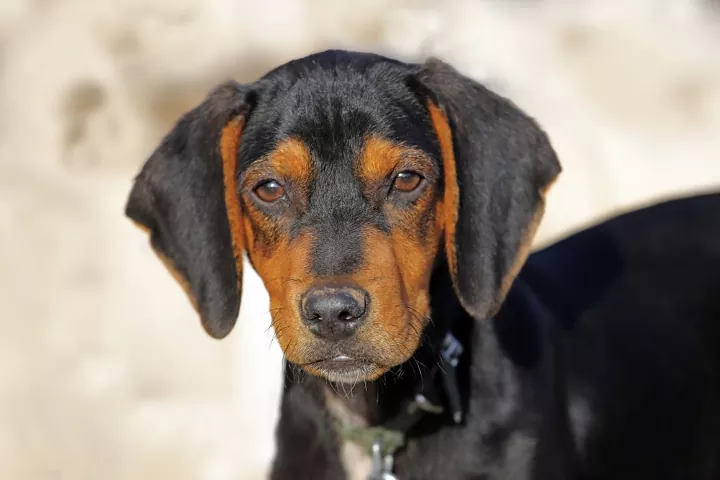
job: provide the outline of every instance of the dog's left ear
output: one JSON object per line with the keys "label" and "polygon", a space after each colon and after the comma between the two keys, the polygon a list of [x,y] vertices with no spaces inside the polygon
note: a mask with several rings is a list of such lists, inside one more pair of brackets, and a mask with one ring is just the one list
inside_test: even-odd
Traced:
{"label": "dog's left ear", "polygon": [[486,319],[496,312],[529,253],[532,240],[543,213],[545,193],[560,172],[561,167],[546,135],[537,124],[508,100],[497,95],[440,60],[430,58],[411,82],[423,95],[439,144],[443,161],[444,191],[440,214],[444,217],[445,247],[455,289],[464,308],[476,319]]}
{"label": "dog's left ear", "polygon": [[242,214],[237,186],[237,158],[241,134],[250,108],[250,93],[248,87],[232,82],[228,82],[213,90],[200,105],[185,114],[163,140],[145,164],[135,181],[126,206],[126,215],[149,232],[152,247],[183,287],[200,316],[204,328],[212,337],[221,338],[227,335],[234,326],[240,306],[243,252]]}

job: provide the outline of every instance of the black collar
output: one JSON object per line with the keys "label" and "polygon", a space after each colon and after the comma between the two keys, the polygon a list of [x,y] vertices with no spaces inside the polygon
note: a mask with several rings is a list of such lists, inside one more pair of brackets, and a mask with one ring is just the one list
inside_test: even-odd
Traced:
{"label": "black collar", "polygon": [[391,461],[397,450],[404,446],[408,432],[427,416],[446,416],[453,424],[461,424],[464,417],[462,393],[459,386],[457,369],[462,355],[466,349],[451,331],[447,331],[439,344],[436,361],[427,374],[421,376],[420,380],[408,394],[397,414],[380,425],[365,427],[354,427],[338,424],[338,432],[341,438],[361,444],[371,456],[380,455],[386,463],[389,456]]}
{"label": "black collar", "polygon": [[[407,433],[422,418],[428,414],[438,415],[447,413],[455,424],[463,423],[463,404],[458,382],[457,369],[460,358],[465,349],[462,344],[449,330],[445,335],[440,346],[438,358],[428,375],[422,376],[414,391],[410,395],[398,415],[386,422],[385,427],[389,429]],[[438,389],[439,384],[442,392]]]}

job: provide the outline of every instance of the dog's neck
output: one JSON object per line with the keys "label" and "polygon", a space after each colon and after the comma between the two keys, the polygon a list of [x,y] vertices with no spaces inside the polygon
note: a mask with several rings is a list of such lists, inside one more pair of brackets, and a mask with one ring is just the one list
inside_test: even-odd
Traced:
{"label": "dog's neck", "polygon": [[[465,402],[463,409],[468,410],[467,400],[471,389],[492,385],[513,385],[512,390],[525,379],[518,377],[532,371],[541,364],[546,365],[551,332],[547,331],[548,323],[539,318],[546,315],[539,300],[523,280],[518,280],[508,294],[506,302],[495,318],[482,323],[473,320],[461,307],[447,277],[434,275],[433,304],[440,307],[425,331],[424,342],[409,360],[385,374],[377,380],[354,385],[323,383],[326,400],[333,416],[344,418],[356,426],[370,426],[383,425],[396,415],[421,382],[438,360],[438,344],[447,332],[451,332],[462,341],[465,350],[457,370],[461,396]],[[424,423],[429,429],[453,422],[445,415]],[[496,400],[501,404],[504,400],[505,392],[498,392]]]}

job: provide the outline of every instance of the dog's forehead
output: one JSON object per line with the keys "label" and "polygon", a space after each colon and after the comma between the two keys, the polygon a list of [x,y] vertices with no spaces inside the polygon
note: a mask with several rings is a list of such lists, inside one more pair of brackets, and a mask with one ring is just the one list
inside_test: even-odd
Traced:
{"label": "dog's forehead", "polygon": [[290,108],[284,111],[278,130],[278,140],[289,137],[298,139],[307,145],[314,161],[329,166],[338,164],[349,165],[356,161],[364,146],[366,139],[373,136],[408,143],[412,138],[404,138],[403,132],[412,132],[409,126],[413,121],[403,113],[402,100],[392,98],[384,85],[373,84],[355,72],[346,72],[342,75],[331,78],[328,71],[319,76],[315,75],[301,79],[287,92]]}
{"label": "dog's forehead", "polygon": [[346,171],[358,160],[368,138],[381,138],[410,147],[432,150],[435,145],[430,122],[424,107],[407,85],[408,68],[403,64],[378,60],[358,64],[357,59],[347,59],[319,62],[311,58],[292,62],[266,76],[258,96],[258,104],[252,113],[246,130],[241,152],[245,165],[272,152],[273,148],[289,139],[299,140],[306,146],[314,165],[319,168],[341,168]]}

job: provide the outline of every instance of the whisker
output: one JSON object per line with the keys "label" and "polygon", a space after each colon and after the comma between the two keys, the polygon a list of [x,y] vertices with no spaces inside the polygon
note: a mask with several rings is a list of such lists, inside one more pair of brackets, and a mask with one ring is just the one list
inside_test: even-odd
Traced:
{"label": "whisker", "polygon": [[416,309],[408,305],[404,305],[405,308],[419,320],[424,320],[431,324],[433,324],[433,320],[431,315],[425,315],[420,312]]}
{"label": "whisker", "polygon": [[436,364],[441,372],[445,375],[447,375],[447,371],[445,371],[440,360],[436,360]]}
{"label": "whisker", "polygon": [[331,388],[335,393],[336,395],[341,396],[341,395],[336,386],[326,378],[327,383],[329,384]]}
{"label": "whisker", "polygon": [[265,329],[265,333],[272,328],[274,328],[278,322],[282,319],[282,317],[278,317],[276,318],[271,318],[271,322],[269,326]]}
{"label": "whisker", "polygon": [[415,358],[413,357],[414,362],[417,368],[420,378],[421,385],[424,385],[424,379],[422,373],[421,363]]}
{"label": "whisker", "polygon": [[272,340],[276,340],[280,346],[281,342],[280,344],[280,338],[279,338],[284,331],[288,329],[287,325],[286,327],[278,329],[275,330],[273,335],[271,339],[269,347],[273,346],[272,345]]}

